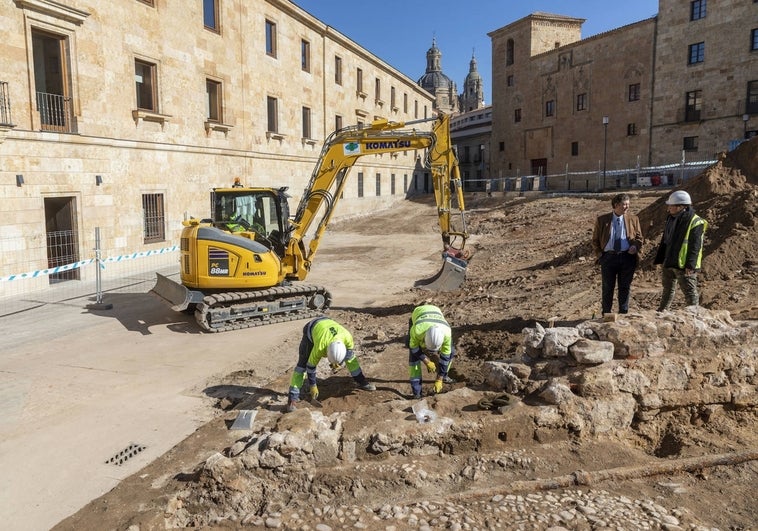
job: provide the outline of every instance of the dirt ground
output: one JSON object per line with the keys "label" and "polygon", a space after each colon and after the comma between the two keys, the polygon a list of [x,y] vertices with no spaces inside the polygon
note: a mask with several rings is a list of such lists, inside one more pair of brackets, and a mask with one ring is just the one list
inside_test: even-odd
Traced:
{"label": "dirt ground", "polygon": [[[514,359],[521,355],[525,327],[571,326],[600,317],[600,274],[592,256],[590,241],[594,217],[610,210],[611,192],[599,194],[470,195],[466,197],[472,257],[462,288],[443,294],[410,287],[386,293],[386,297],[367,307],[340,306],[338,299],[329,314],[353,332],[361,365],[378,390],[371,393],[355,391],[348,376],[320,374],[321,410],[305,402],[295,413],[282,414],[290,374],[264,380],[254,367],[229,374],[208,386],[205,392],[216,399],[220,415],[171,451],[61,523],[55,529],[127,529],[273,527],[297,529],[315,529],[314,520],[302,519],[316,507],[332,507],[316,512],[325,529],[356,527],[401,529],[421,527],[410,520],[355,525],[332,509],[358,504],[376,517],[389,506],[492,498],[494,492],[507,495],[525,482],[545,481],[581,471],[606,471],[628,466],[646,470],[661,464],[712,455],[758,451],[755,406],[725,409],[711,422],[703,422],[701,403],[661,412],[653,421],[633,423],[631,430],[597,436],[548,430],[498,447],[498,433],[487,435],[501,416],[477,407],[479,399],[495,395],[485,384],[487,361]],[[376,448],[378,438],[373,435],[397,410],[413,420],[403,340],[412,307],[426,301],[440,306],[452,326],[457,355],[445,394],[427,397],[432,407],[482,435],[467,437],[465,427],[432,451],[419,450],[418,438],[395,451],[371,453],[360,449],[360,435],[353,455],[321,467],[317,452],[276,466],[249,465],[235,465],[235,475],[213,473],[208,457],[236,458],[264,432],[298,433],[297,423],[314,423],[308,414],[338,415],[346,433],[362,434]],[[756,226],[758,211],[758,138],[683,186],[692,196],[696,212],[709,221],[701,280],[701,307],[711,310],[727,310],[735,321],[758,320],[758,268]],[[758,528],[758,462],[755,458],[732,464],[621,477],[612,475],[591,485],[556,488],[557,493],[598,488],[609,495],[651,500],[670,509],[679,521],[651,528],[745,530]],[[660,299],[659,271],[652,262],[665,217],[664,202],[671,190],[632,189],[631,210],[640,216],[647,238],[632,289],[631,312],[649,317]],[[428,197],[373,216],[334,223],[328,231],[370,236],[408,232],[409,225],[421,232],[434,232],[436,220]],[[393,253],[432,254],[433,250],[418,250],[412,242],[391,240],[377,262],[354,275],[371,276],[370,267],[388,267]],[[494,514],[475,517],[462,528],[520,528]],[[229,429],[239,410],[259,410],[253,433]],[[271,355],[293,356],[300,337],[294,337]],[[565,529],[602,529],[600,525],[560,523]],[[617,521],[606,528],[635,529],[635,525]],[[425,528],[456,528],[443,519]],[[678,291],[674,311],[682,310],[682,294]],[[337,250],[321,258],[339,260]],[[538,523],[523,529],[548,528]],[[516,397],[529,404],[529,396]]]}

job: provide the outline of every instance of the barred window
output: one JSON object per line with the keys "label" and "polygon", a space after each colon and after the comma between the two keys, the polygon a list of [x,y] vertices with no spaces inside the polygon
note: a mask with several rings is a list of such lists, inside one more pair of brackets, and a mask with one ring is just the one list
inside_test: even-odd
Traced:
{"label": "barred window", "polygon": [[144,243],[153,243],[165,240],[165,221],[164,200],[162,192],[153,194],[143,194],[142,198],[144,229]]}
{"label": "barred window", "polygon": [[358,187],[358,197],[363,197],[363,172],[359,172],[357,176],[358,177],[357,181]]}

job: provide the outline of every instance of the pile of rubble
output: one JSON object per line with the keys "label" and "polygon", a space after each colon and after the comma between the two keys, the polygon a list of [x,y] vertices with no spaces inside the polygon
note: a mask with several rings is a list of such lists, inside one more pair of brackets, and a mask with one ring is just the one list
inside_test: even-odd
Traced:
{"label": "pile of rubble", "polygon": [[[758,323],[733,321],[727,312],[693,307],[679,312],[631,313],[616,321],[591,320],[572,327],[530,327],[523,331],[524,340],[515,359],[486,362],[486,380],[482,387],[466,386],[416,402],[394,399],[358,409],[325,414],[317,409],[302,408],[282,416],[283,397],[262,396],[252,432],[205,461],[191,485],[171,499],[166,515],[171,526],[205,525],[228,521],[272,527],[306,526],[313,520],[331,526],[373,527],[379,521],[396,518],[412,526],[506,521],[521,507],[522,522],[601,525],[610,518],[594,504],[604,498],[606,505],[633,506],[641,512],[640,522],[674,529],[682,513],[657,508],[655,519],[643,499],[635,501],[594,490],[546,498],[543,489],[560,484],[559,479],[533,480],[536,475],[562,472],[541,451],[583,439],[643,440],[647,456],[687,456],[684,427],[676,434],[674,419],[684,415],[689,423],[703,425],[728,416],[748,430],[758,402]],[[462,498],[497,506],[483,521],[472,516],[471,506],[456,504]],[[569,473],[562,487],[592,483],[589,479]],[[555,500],[572,498],[571,511]],[[650,464],[636,454],[642,470]],[[523,497],[515,495],[520,490],[533,493]],[[695,461],[694,470],[708,464]]]}

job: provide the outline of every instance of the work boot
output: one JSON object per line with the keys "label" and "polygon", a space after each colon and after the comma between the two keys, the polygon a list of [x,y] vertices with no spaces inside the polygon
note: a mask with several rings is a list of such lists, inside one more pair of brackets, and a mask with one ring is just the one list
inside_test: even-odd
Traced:
{"label": "work boot", "polygon": [[443,379],[443,383],[447,384],[451,384],[456,383],[456,380],[448,376],[445,376]]}
{"label": "work boot", "polygon": [[287,403],[286,410],[286,412],[294,412],[296,409],[295,403],[290,398]]}
{"label": "work boot", "polygon": [[376,390],[376,386],[369,382],[367,382],[359,386],[359,389],[366,391],[374,391]]}

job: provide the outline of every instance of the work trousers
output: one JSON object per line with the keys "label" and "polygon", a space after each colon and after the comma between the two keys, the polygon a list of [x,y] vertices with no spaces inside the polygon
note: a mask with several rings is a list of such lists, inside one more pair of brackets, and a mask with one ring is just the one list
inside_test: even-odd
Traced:
{"label": "work trousers", "polygon": [[611,251],[603,253],[600,259],[602,283],[602,313],[611,313],[613,305],[614,292],[618,287],[618,312],[624,314],[628,312],[631,285],[637,265],[637,256],[624,252],[615,253]]}
{"label": "work trousers", "polygon": [[697,284],[697,275],[695,274],[688,276],[683,269],[664,267],[662,269],[662,293],[658,311],[663,311],[668,309],[674,300],[677,284],[680,286],[685,297],[685,302],[687,306],[695,306],[699,304],[699,296]]}

